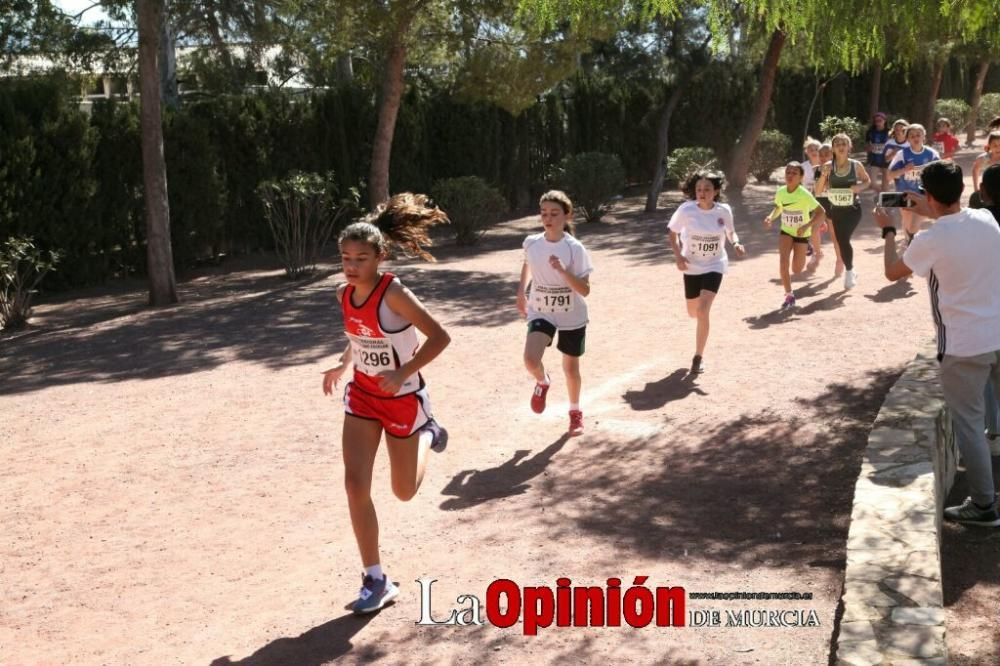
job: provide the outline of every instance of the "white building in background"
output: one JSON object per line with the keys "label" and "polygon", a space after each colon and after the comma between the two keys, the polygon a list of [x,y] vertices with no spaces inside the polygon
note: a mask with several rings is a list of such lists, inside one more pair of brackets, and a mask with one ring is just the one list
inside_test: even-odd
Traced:
{"label": "white building in background", "polygon": [[[137,97],[139,93],[138,76],[135,64],[135,54],[133,50],[121,68],[109,71],[78,68],[41,56],[26,56],[18,58],[9,70],[0,72],[0,78],[37,76],[60,70],[79,77],[81,82],[80,99],[80,109],[89,112],[95,100],[115,98],[130,99]],[[257,72],[260,83],[251,89],[278,89],[290,91],[300,91],[312,89],[300,73],[289,78],[280,76],[273,65],[283,52],[280,46],[272,46],[264,51]],[[185,76],[185,71],[190,71],[190,63],[195,54],[206,51],[211,54],[213,47],[201,46],[178,46],[176,50],[179,95],[183,96],[199,92],[198,80]],[[228,48],[234,57],[243,58],[248,50],[244,45],[233,45]]]}

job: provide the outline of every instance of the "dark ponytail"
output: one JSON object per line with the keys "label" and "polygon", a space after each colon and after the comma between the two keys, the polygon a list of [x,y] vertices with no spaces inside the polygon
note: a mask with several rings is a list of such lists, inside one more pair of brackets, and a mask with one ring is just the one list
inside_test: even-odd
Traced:
{"label": "dark ponytail", "polygon": [[340,244],[349,239],[371,244],[379,255],[389,255],[390,245],[398,246],[406,256],[418,256],[428,261],[435,261],[434,257],[423,248],[433,244],[428,235],[428,228],[438,223],[450,223],[447,215],[433,204],[427,195],[404,192],[394,196],[385,203],[380,205],[362,221],[349,225],[339,236]]}

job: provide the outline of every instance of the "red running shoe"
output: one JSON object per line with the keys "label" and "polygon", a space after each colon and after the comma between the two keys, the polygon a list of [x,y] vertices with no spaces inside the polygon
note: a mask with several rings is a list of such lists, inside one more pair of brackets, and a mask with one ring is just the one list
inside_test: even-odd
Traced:
{"label": "red running shoe", "polygon": [[536,383],[530,402],[531,408],[534,412],[539,414],[545,411],[546,404],[546,397],[550,384],[546,384]]}
{"label": "red running shoe", "polygon": [[570,410],[569,413],[570,423],[568,433],[573,436],[582,434],[584,429],[583,424],[583,415],[581,410]]}

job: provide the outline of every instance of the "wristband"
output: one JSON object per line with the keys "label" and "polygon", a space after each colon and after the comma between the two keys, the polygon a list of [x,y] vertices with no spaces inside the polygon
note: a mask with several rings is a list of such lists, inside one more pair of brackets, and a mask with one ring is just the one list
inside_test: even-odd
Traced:
{"label": "wristband", "polygon": [[885,239],[887,234],[891,232],[895,237],[896,233],[896,228],[892,226],[887,226],[882,228],[882,238]]}

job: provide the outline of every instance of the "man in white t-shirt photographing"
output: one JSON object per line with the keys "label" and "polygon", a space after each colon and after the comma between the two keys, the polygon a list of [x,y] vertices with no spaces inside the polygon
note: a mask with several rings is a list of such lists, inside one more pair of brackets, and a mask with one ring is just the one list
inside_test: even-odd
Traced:
{"label": "man in white t-shirt photographing", "polygon": [[936,327],[940,377],[945,400],[951,412],[957,443],[964,462],[971,495],[960,505],[944,509],[945,518],[973,525],[1000,526],[990,454],[984,431],[984,410],[983,387],[991,379],[995,391],[1000,389],[1000,260],[1000,228],[988,211],[962,208],[960,201],[963,185],[962,168],[950,161],[940,161],[925,166],[920,178],[926,196],[911,192],[906,195],[916,204],[913,210],[936,220],[932,227],[916,234],[900,259],[897,254],[894,223],[885,210],[876,208],[875,217],[885,239],[884,258],[886,278],[893,281],[915,274],[927,278],[933,316]]}

